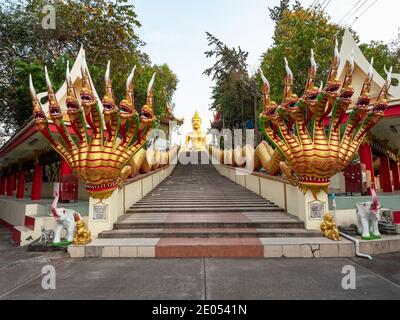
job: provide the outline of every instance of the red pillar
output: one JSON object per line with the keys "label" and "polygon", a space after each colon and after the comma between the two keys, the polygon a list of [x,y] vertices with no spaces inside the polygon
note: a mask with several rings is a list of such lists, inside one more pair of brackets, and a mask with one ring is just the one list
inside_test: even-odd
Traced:
{"label": "red pillar", "polygon": [[390,171],[390,161],[388,157],[383,155],[380,159],[380,172],[383,192],[384,192],[388,193],[393,192]]}
{"label": "red pillar", "polygon": [[7,196],[13,196],[14,188],[15,179],[14,174],[10,174],[7,178]]}
{"label": "red pillar", "polygon": [[391,168],[393,176],[393,180],[394,190],[400,190],[400,173],[399,166],[397,162],[391,162]]}
{"label": "red pillar", "polygon": [[69,165],[67,161],[63,160],[61,161],[60,170],[60,179],[64,176],[70,175],[72,174],[72,170]]}
{"label": "red pillar", "polygon": [[5,195],[6,193],[6,176],[4,175],[2,175],[0,179],[0,195]]}
{"label": "red pillar", "polygon": [[40,164],[36,164],[34,167],[33,178],[32,187],[31,200],[41,200],[41,196],[42,178],[42,167]]}
{"label": "red pillar", "polygon": [[[360,162],[366,165],[366,169],[370,171],[371,175],[371,182],[374,186],[375,182],[375,171],[374,167],[372,154],[372,150],[370,145],[366,143],[362,144],[359,150],[360,160]],[[370,194],[370,189],[369,192]]]}
{"label": "red pillar", "polygon": [[18,180],[17,192],[16,197],[18,199],[22,199],[24,198],[25,184],[25,175],[24,171],[21,170],[19,173]]}

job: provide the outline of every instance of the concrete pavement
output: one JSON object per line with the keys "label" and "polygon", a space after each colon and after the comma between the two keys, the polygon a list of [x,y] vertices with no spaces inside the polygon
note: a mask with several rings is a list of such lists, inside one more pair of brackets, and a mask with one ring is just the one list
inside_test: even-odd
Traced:
{"label": "concrete pavement", "polygon": [[[147,299],[176,300],[253,299],[259,300],[287,299],[400,299],[400,254],[379,256],[373,262],[357,259],[193,259],[70,259],[64,254],[45,254],[29,253],[23,248],[18,248],[11,244],[8,231],[0,227],[0,299],[78,299],[82,300],[101,299]],[[43,290],[41,284],[43,276],[41,272],[44,265],[54,265],[56,272],[56,290]],[[341,286],[343,277],[342,268],[347,265],[355,266],[357,290],[343,290]]]}

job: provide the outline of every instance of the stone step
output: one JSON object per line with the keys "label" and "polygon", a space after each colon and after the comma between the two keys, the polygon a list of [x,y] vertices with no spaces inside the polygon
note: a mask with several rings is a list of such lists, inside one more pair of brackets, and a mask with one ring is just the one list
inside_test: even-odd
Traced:
{"label": "stone step", "polygon": [[129,209],[135,210],[134,209],[147,209],[165,208],[170,210],[186,208],[192,210],[198,208],[209,208],[211,209],[216,208],[220,209],[221,208],[226,208],[228,212],[232,208],[260,208],[264,209],[279,208],[278,206],[269,204],[248,204],[242,205],[244,204],[237,205],[229,203],[224,204],[219,203],[211,204],[210,203],[204,204],[195,204],[197,203],[189,204],[184,204],[180,203],[172,204],[146,204],[138,203]]}
{"label": "stone step", "polygon": [[188,208],[137,208],[133,207],[133,209],[127,210],[127,214],[138,213],[180,213],[184,212],[185,213],[208,212],[214,212],[214,213],[218,212],[222,213],[227,212],[240,212],[244,213],[249,212],[283,212],[284,210],[277,207],[252,207],[254,208],[246,207],[235,207],[225,208],[227,207],[219,208],[190,208],[190,212],[188,212]]}
{"label": "stone step", "polygon": [[161,201],[157,200],[153,202],[146,202],[140,201],[138,202],[134,205],[135,207],[139,205],[143,206],[144,205],[148,206],[155,205],[208,205],[270,205],[275,206],[275,204],[267,202],[257,201],[259,202],[252,202],[230,201],[198,201],[194,202],[188,201]]}
{"label": "stone step", "polygon": [[322,233],[315,231],[308,231],[301,229],[256,229],[234,228],[186,228],[188,229],[178,228],[176,229],[170,228],[168,229],[118,229],[110,231],[106,231],[99,234],[99,238],[105,239],[110,238],[118,239],[129,238],[276,238],[299,237],[320,237]]}
{"label": "stone step", "polygon": [[292,220],[288,220],[279,219],[272,220],[264,222],[233,222],[229,223],[225,222],[195,222],[191,221],[185,222],[134,222],[127,221],[121,222],[114,224],[114,230],[129,229],[176,229],[180,228],[184,229],[193,228],[208,228],[213,229],[217,228],[222,229],[224,228],[227,229],[231,228],[236,229],[244,228],[242,229],[251,228],[270,229],[274,228],[285,229],[304,229],[304,223],[300,221]]}

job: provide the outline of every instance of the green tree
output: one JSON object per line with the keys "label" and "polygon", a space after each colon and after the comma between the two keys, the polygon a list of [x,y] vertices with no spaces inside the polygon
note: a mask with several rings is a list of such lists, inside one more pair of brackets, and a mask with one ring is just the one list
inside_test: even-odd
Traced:
{"label": "green tree", "polygon": [[224,122],[226,128],[245,128],[245,121],[253,118],[252,113],[252,106],[253,100],[248,85],[250,78],[247,69],[247,64],[248,52],[244,51],[240,48],[230,48],[214,36],[207,32],[208,45],[212,48],[204,54],[209,58],[214,58],[215,62],[213,66],[205,70],[204,74],[210,77],[214,81],[214,85],[212,89],[212,100],[211,110],[218,110],[221,112]]}
{"label": "green tree", "polygon": [[[0,4],[0,53],[2,57],[0,64],[0,106],[1,110],[0,119],[5,134],[10,134],[22,126],[31,117],[27,78],[32,73],[38,93],[45,90],[43,68],[47,64],[55,88],[59,88],[65,78],[65,64],[68,59],[72,65],[81,46],[85,48],[89,67],[98,92],[101,97],[104,89],[104,74],[107,62],[111,59],[113,85],[117,101],[124,97],[126,78],[133,66],[137,64],[136,89],[136,102],[139,107],[145,103],[148,82],[153,72],[158,71],[155,86],[155,100],[158,112],[164,107],[166,102],[170,102],[178,81],[176,76],[166,64],[159,66],[152,64],[148,55],[142,51],[144,44],[136,33],[140,25],[133,5],[127,4],[127,0],[115,0],[111,1],[101,0],[72,0],[68,1],[58,0],[49,1],[39,0],[18,0],[10,4]],[[54,5],[56,12],[56,29],[43,29],[42,24],[43,15],[42,8],[48,4]]]}
{"label": "green tree", "polygon": [[400,61],[399,57],[396,52],[396,49],[390,47],[390,45],[385,43],[381,41],[372,41],[368,44],[361,44],[360,48],[368,60],[371,60],[371,58],[374,58],[374,67],[377,72],[386,80],[385,65],[388,71],[391,65],[395,71],[400,71]]}
{"label": "green tree", "polygon": [[[299,3],[298,3],[291,9],[286,6],[279,13],[279,19],[276,20],[276,25],[273,39],[274,43],[263,56],[261,66],[271,85],[271,92],[272,98],[278,102],[282,101],[284,87],[283,82],[286,74],[284,66],[284,58],[286,57],[295,77],[294,82],[294,92],[300,95],[304,89],[307,77],[307,69],[310,64],[310,51],[313,47],[315,54],[315,58],[319,67],[317,82],[326,80],[327,74],[329,70],[329,65],[333,55],[336,37],[341,40],[344,30],[341,26],[331,23],[328,16],[322,10],[312,10],[303,8]],[[259,77],[259,85],[261,88],[261,80]]]}

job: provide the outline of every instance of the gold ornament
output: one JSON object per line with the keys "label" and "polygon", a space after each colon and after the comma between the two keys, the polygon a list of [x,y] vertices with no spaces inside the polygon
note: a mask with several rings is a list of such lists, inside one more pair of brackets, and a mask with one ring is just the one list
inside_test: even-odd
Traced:
{"label": "gold ornament", "polygon": [[[140,116],[136,110],[134,98],[134,84],[133,80],[135,68],[131,71],[126,84],[126,97],[120,104],[118,108],[115,102],[110,77],[110,63],[108,63],[105,78],[105,95],[101,104],[96,98],[94,94],[85,57],[83,57],[81,72],[82,72],[82,88],[79,101],[70,77],[68,64],[66,77],[67,87],[67,95],[66,104],[71,126],[79,139],[79,143],[73,139],[62,119],[62,112],[55,95],[46,69],[46,80],[49,98],[50,110],[50,117],[56,126],[61,137],[60,139],[53,136],[48,126],[48,120],[42,109],[41,105],[38,99],[30,75],[30,88],[33,104],[33,115],[38,128],[50,143],[53,148],[68,162],[74,173],[86,184],[86,188],[91,197],[98,199],[104,199],[110,197],[114,190],[123,183],[130,174],[132,169],[128,164],[132,157],[145,145],[149,131],[154,125],[156,119],[154,115],[153,94],[154,74],[149,85],[146,105],[142,106]],[[99,111],[102,103],[103,112]]]}
{"label": "gold ornament", "polygon": [[[316,199],[320,191],[327,192],[331,177],[340,172],[352,161],[368,131],[378,123],[388,106],[387,96],[391,81],[391,71],[388,72],[388,78],[375,104],[371,108],[369,95],[373,73],[372,64],[361,93],[342,132],[341,127],[347,111],[351,107],[354,90],[351,85],[354,68],[353,54],[346,64],[346,73],[343,85],[338,81],[337,74],[340,61],[337,41],[326,86],[318,88],[314,85],[317,69],[317,65],[314,59],[314,53],[311,51],[311,65],[309,69],[307,83],[304,95],[300,98],[292,93],[293,75],[285,58],[285,66],[287,74],[285,79],[284,102],[279,106],[270,99],[270,86],[266,77],[262,74],[263,83],[264,109],[260,116],[260,127],[269,143],[264,143],[257,147],[256,154],[269,175],[277,175],[284,167],[287,174],[289,167],[291,172],[290,176],[293,183],[297,184],[304,193],[311,191]],[[329,124],[323,123],[326,118],[330,118]],[[286,166],[282,166],[281,161],[285,162]]]}
{"label": "gold ornament", "polygon": [[324,216],[324,221],[321,225],[321,230],[323,234],[323,236],[334,241],[341,241],[341,239],[339,231],[335,222],[332,214],[329,213]]}
{"label": "gold ornament", "polygon": [[78,220],[76,223],[75,238],[74,236],[73,244],[76,245],[85,245],[91,242],[91,233],[87,227],[83,220]]}

